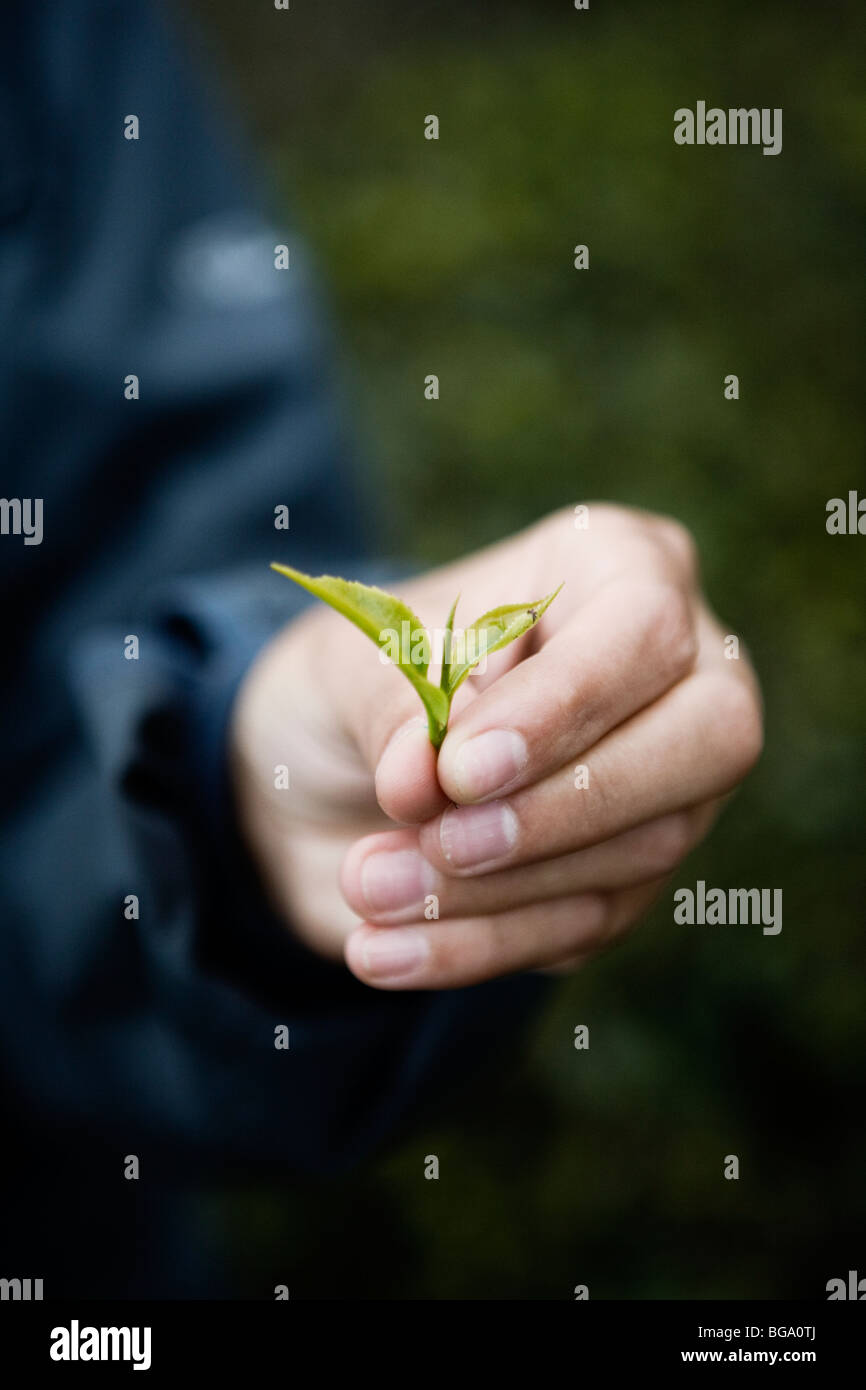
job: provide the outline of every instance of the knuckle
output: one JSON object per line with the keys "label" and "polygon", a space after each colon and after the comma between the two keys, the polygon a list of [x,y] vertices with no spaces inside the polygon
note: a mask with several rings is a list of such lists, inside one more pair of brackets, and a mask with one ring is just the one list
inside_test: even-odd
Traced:
{"label": "knuckle", "polygon": [[453,978],[457,975],[459,965],[465,966],[471,959],[471,972],[474,979],[488,979],[510,969],[511,965],[496,918],[492,915],[478,919],[473,923],[471,953],[461,952],[458,947],[453,950],[448,975]]}
{"label": "knuckle", "polygon": [[681,571],[691,581],[696,581],[699,570],[699,554],[696,541],[689,529],[677,519],[664,515],[655,517],[657,538]]}
{"label": "knuckle", "polygon": [[732,777],[736,782],[747,774],[757,762],[763,750],[764,736],[762,710],[756,691],[743,680],[728,677],[718,682],[713,701],[720,738],[728,760]]}
{"label": "knuckle", "polygon": [[657,582],[646,591],[648,640],[651,646],[654,660],[660,661],[666,671],[677,678],[686,674],[693,666],[698,653],[698,639],[692,606],[688,596],[682,588],[672,583]]}
{"label": "knuckle", "polygon": [[[610,902],[604,895],[583,893],[563,906],[567,915],[558,914],[557,949],[557,958],[562,959],[566,952],[580,955],[591,954],[603,948],[607,941],[610,929]],[[575,920],[574,908],[578,903],[579,907]]]}
{"label": "knuckle", "polygon": [[646,851],[652,875],[664,874],[676,868],[691,846],[691,829],[690,818],[684,814],[677,814],[660,819],[647,829],[647,840]]}
{"label": "knuckle", "polygon": [[611,768],[602,758],[594,758],[590,755],[585,761],[588,768],[589,783],[593,793],[588,798],[582,791],[574,801],[569,820],[574,847],[578,849],[586,848],[609,837],[611,824],[615,824],[619,809],[619,799],[616,789],[616,770]]}
{"label": "knuckle", "polygon": [[426,968],[427,974],[431,980],[442,980],[451,981],[459,977],[461,968],[465,963],[465,948],[461,949],[459,942],[450,931],[427,932],[430,950]]}

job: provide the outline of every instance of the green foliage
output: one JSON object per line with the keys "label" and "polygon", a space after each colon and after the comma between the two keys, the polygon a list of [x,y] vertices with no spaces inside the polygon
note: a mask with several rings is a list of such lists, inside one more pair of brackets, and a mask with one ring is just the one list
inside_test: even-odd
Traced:
{"label": "green foliage", "polygon": [[286,565],[273,563],[271,567],[328,604],[360,629],[382,650],[387,650],[393,661],[415,688],[425,706],[431,743],[438,749],[444,739],[453,695],[472,670],[487,654],[500,650],[530,630],[539,620],[559,591],[533,603],[502,606],[483,615],[466,632],[472,636],[471,646],[461,643],[462,659],[452,658],[453,625],[458,599],[452,607],[447,621],[440,686],[435,686],[427,677],[430,661],[430,639],[420,619],[401,601],[380,588],[328,575],[313,577]]}
{"label": "green foliage", "polygon": [[[464,635],[465,652],[462,660],[447,661],[447,669],[443,669],[443,684],[450,698],[483,657],[502,649],[531,629],[538,621],[560,591],[561,586],[547,597],[529,604],[516,604],[500,606],[484,614],[467,628]],[[449,633],[452,629],[456,601],[449,618]]]}

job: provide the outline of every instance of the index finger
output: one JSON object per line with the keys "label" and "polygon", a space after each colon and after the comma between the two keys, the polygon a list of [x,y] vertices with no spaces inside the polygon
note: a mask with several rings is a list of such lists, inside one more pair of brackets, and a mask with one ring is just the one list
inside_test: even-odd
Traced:
{"label": "index finger", "polygon": [[446,794],[456,803],[470,803],[506,794],[547,776],[594,745],[605,734],[669,690],[693,668],[698,648],[694,597],[685,582],[677,582],[668,566],[660,564],[657,574],[647,566],[623,572],[597,588],[540,649],[486,688],[451,725],[439,753],[438,778]]}

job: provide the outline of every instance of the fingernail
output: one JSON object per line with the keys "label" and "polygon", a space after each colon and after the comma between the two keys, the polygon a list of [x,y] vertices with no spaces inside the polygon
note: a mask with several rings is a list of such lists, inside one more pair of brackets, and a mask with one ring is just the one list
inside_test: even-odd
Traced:
{"label": "fingernail", "polygon": [[491,730],[468,740],[458,750],[454,764],[454,776],[461,795],[471,801],[493,793],[508,785],[526,765],[528,758],[527,744],[519,733],[509,730]]}
{"label": "fingernail", "polygon": [[425,935],[419,931],[382,928],[369,933],[362,949],[362,956],[368,974],[378,979],[399,977],[416,973],[428,960],[430,952],[429,943]]}
{"label": "fingernail", "polygon": [[502,858],[511,850],[517,840],[518,826],[517,818],[511,808],[500,801],[479,806],[451,808],[443,814],[440,824],[440,844],[445,857],[454,867],[477,867]]}
{"label": "fingernail", "polygon": [[409,908],[415,904],[422,905],[426,895],[435,889],[435,870],[420,854],[412,849],[373,853],[366,858],[361,869],[361,885],[363,896],[370,910],[376,912]]}

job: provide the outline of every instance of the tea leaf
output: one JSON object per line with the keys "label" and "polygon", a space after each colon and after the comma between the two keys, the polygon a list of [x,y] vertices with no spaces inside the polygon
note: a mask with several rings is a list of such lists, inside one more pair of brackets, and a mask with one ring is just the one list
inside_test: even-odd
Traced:
{"label": "tea leaf", "polygon": [[443,691],[447,692],[452,650],[452,637],[455,614],[460,595],[458,593],[448,617],[444,634],[443,653],[440,686]]}
{"label": "tea leaf", "polygon": [[424,704],[427,715],[429,736],[433,747],[438,750],[446,733],[450,708],[450,698],[444,690],[422,677],[413,682]]}
{"label": "tea leaf", "polygon": [[430,657],[430,641],[423,624],[407,605],[380,588],[328,575],[314,577],[285,565],[273,563],[271,567],[329,605],[351,621],[381,649],[386,651],[392,661],[412,683],[420,696],[427,712],[430,738],[436,748],[441,744],[447,724],[450,702],[446,694],[426,678]]}
{"label": "tea leaf", "polygon": [[273,563],[271,567],[326,603],[347,618],[369,637],[403,673],[418,692],[427,713],[429,736],[434,748],[439,749],[445,736],[453,694],[474,667],[487,654],[500,650],[535,625],[563,586],[536,603],[508,605],[491,610],[476,621],[463,635],[462,657],[454,659],[453,627],[459,594],[452,607],[446,625],[440,686],[435,686],[427,677],[430,660],[429,636],[420,619],[399,599],[379,588],[329,575],[314,577],[285,565]]}
{"label": "tea leaf", "polygon": [[450,698],[482,658],[507,646],[534,626],[561,590],[562,585],[545,598],[533,603],[505,605],[489,611],[473,623],[464,633],[463,659],[449,664],[448,684],[444,687]]}

